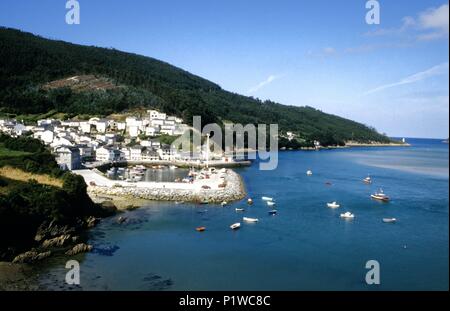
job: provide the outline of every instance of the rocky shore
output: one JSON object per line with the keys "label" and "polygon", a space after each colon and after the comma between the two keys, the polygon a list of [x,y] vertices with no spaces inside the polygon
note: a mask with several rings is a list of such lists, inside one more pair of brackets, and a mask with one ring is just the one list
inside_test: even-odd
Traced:
{"label": "rocky shore", "polygon": [[214,203],[229,202],[243,199],[246,195],[245,189],[241,177],[235,172],[228,169],[220,178],[220,183],[214,182],[214,179],[210,182],[206,181],[192,184],[174,183],[149,183],[143,186],[121,184],[107,185],[89,185],[88,192],[93,199],[104,196],[151,200],[164,201],[193,202],[201,203],[203,202]]}

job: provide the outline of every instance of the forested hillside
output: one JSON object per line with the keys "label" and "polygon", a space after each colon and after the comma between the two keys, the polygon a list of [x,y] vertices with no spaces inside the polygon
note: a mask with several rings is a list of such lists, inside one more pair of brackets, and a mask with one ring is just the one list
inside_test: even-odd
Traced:
{"label": "forested hillside", "polygon": [[[359,123],[325,113],[310,107],[287,106],[272,102],[259,100],[225,91],[218,85],[163,62],[151,58],[110,49],[77,45],[65,42],[50,40],[14,29],[0,28],[0,113],[27,114],[45,113],[51,110],[75,115],[80,114],[106,115],[135,107],[152,107],[167,113],[177,115],[189,123],[194,115],[201,115],[205,123],[227,120],[239,123],[278,123],[281,131],[292,131],[309,141],[316,139],[334,144],[350,140],[365,142],[371,141],[386,142],[388,138],[378,133],[373,129]],[[76,75],[94,75],[117,86],[104,89],[91,89],[80,92],[67,87],[45,87],[50,82]]]}

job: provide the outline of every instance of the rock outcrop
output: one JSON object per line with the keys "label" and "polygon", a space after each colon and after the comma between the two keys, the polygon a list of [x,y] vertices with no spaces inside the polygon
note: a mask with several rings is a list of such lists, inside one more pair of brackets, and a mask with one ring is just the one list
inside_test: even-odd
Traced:
{"label": "rock outcrop", "polygon": [[34,263],[34,262],[42,260],[50,256],[51,256],[51,251],[41,252],[39,252],[35,250],[31,250],[31,251],[26,252],[17,256],[13,259],[13,263]]}
{"label": "rock outcrop", "polygon": [[69,256],[74,256],[74,255],[91,251],[93,247],[91,245],[83,244],[85,243],[82,243],[78,244],[68,251],[65,254]]}
{"label": "rock outcrop", "polygon": [[53,239],[45,240],[42,243],[42,247],[45,248],[54,248],[63,247],[67,245],[71,242],[72,242],[72,236],[68,234],[64,235],[62,235]]}

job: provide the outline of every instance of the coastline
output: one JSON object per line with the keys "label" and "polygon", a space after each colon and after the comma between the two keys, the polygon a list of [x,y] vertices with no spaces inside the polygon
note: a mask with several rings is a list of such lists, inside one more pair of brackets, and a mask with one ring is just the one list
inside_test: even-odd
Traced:
{"label": "coastline", "polygon": [[411,144],[407,143],[362,143],[350,142],[345,145],[349,147],[349,148],[356,147],[411,147]]}

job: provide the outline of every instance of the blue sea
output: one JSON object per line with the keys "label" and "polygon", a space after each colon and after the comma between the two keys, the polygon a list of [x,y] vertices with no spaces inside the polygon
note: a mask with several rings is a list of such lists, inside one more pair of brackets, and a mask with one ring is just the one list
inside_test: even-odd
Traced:
{"label": "blue sea", "polygon": [[[289,151],[279,153],[279,167],[273,171],[260,171],[257,164],[238,170],[245,182],[248,194],[256,202],[248,207],[245,201],[233,203],[225,207],[210,205],[176,204],[164,202],[151,202],[145,207],[124,214],[130,221],[121,225],[117,223],[117,216],[105,220],[90,232],[90,242],[94,247],[93,252],[77,257],[81,264],[81,287],[63,286],[66,270],[63,263],[53,265],[42,274],[41,285],[63,289],[106,290],[373,290],[449,290],[449,146],[438,140],[408,139],[411,147],[381,147],[342,149],[319,151]],[[365,281],[367,270],[365,266],[368,260],[377,260],[380,265],[380,285],[368,285]],[[231,224],[242,220],[243,216],[259,218],[259,224],[244,224],[238,232],[229,230]],[[279,215],[269,217],[267,205],[261,200],[262,196],[274,197]],[[372,200],[369,195],[380,188],[392,198],[391,202],[383,203]],[[355,220],[343,220],[338,215],[347,211],[355,213]],[[327,207],[326,202],[337,201],[342,207],[334,210]],[[395,217],[398,221],[392,224],[383,223],[382,218]],[[368,186],[361,181],[369,174],[374,183]],[[206,231],[201,233],[194,231],[197,226],[206,226]],[[235,207],[245,207],[245,213],[236,213]],[[313,170],[313,176],[306,176],[306,170]]]}

